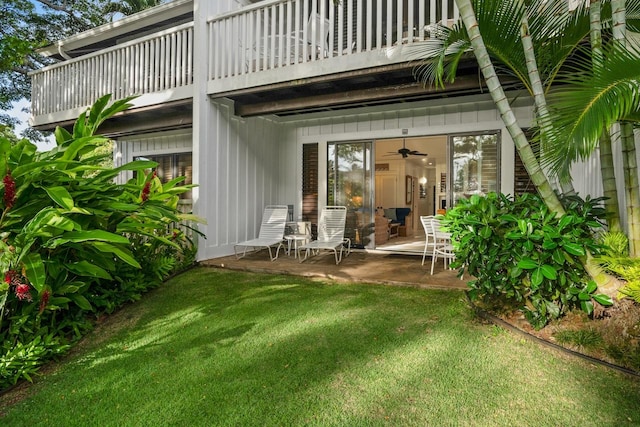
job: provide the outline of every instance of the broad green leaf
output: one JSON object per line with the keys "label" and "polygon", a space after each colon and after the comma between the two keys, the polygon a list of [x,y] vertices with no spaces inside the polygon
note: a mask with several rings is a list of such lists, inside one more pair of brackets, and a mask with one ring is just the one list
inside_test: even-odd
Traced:
{"label": "broad green leaf", "polygon": [[84,260],[79,262],[67,264],[66,266],[68,270],[80,276],[86,276],[105,279],[108,280],[112,280],[112,276],[105,270],[89,262],[89,261]]}
{"label": "broad green leaf", "polygon": [[66,243],[72,242],[73,243],[77,243],[89,241],[99,241],[120,244],[130,244],[129,240],[125,237],[120,235],[101,230],[92,230],[88,231],[74,231],[65,233],[60,237],[52,240],[47,247],[54,248]]}
{"label": "broad green leaf", "polygon": [[59,146],[73,138],[72,134],[70,133],[65,129],[61,127],[56,127],[55,131],[54,132],[56,143]]}
{"label": "broad green leaf", "polygon": [[613,301],[611,297],[607,295],[603,294],[594,294],[596,295],[592,295],[593,299],[600,304],[604,306],[609,306],[613,305]]}
{"label": "broad green leaf", "polygon": [[542,270],[541,268],[537,268],[532,272],[531,279],[532,283],[531,286],[532,290],[534,290],[538,289],[540,285],[543,281],[544,276],[543,275]]}
{"label": "broad green leaf", "polygon": [[541,271],[544,276],[548,279],[553,280],[557,279],[557,273],[555,269],[551,266],[547,264],[541,266]]}
{"label": "broad green leaf", "polygon": [[41,258],[40,254],[36,252],[33,252],[23,258],[23,264],[24,262],[26,276],[33,287],[39,292],[43,290],[46,283],[46,273],[44,265]]}
{"label": "broad green leaf", "polygon": [[84,310],[89,311],[93,311],[93,309],[89,301],[83,296],[77,293],[73,293],[66,296],[72,301],[79,307]]}
{"label": "broad green leaf", "polygon": [[594,310],[593,304],[591,300],[586,300],[588,301],[581,301],[581,309],[586,313],[590,316],[593,312],[593,308]]}
{"label": "broad green leaf", "polygon": [[597,285],[595,281],[594,280],[590,280],[587,284],[586,291],[590,294],[594,292],[597,288]]}
{"label": "broad green leaf", "polygon": [[570,215],[564,215],[560,220],[558,226],[558,228],[562,229],[564,228],[573,222],[573,217]]}
{"label": "broad green leaf", "polygon": [[70,210],[74,208],[74,203],[73,199],[65,187],[59,186],[53,187],[43,187],[51,199],[60,206],[65,209]]}
{"label": "broad green leaf", "polygon": [[528,269],[533,269],[538,267],[538,264],[530,258],[523,258],[523,259],[519,261],[517,265],[519,268],[527,270]]}
{"label": "broad green leaf", "polygon": [[102,252],[112,253],[123,261],[132,266],[136,268],[141,268],[140,264],[136,260],[131,252],[127,249],[102,242],[96,242],[92,245],[98,250]]}
{"label": "broad green leaf", "polygon": [[578,256],[583,256],[586,254],[584,249],[581,245],[572,243],[566,243],[562,244],[562,246],[567,253]]}

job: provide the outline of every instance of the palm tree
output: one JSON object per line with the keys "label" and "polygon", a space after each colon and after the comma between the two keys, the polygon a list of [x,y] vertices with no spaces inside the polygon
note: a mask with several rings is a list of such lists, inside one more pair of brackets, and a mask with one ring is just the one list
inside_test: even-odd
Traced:
{"label": "palm tree", "polygon": [[[561,139],[549,140],[545,132],[549,125],[546,121],[547,98],[552,86],[575,56],[579,46],[593,33],[589,14],[599,11],[599,7],[588,8],[581,6],[572,11],[564,10],[564,2],[533,1],[526,3],[495,0],[491,1],[473,1],[476,19],[481,30],[485,46],[499,73],[516,79],[529,91],[535,102],[539,127],[539,138],[542,143],[543,168],[553,176],[559,177],[561,183],[569,182],[571,178],[569,174],[570,165],[578,159],[590,156],[597,143],[584,147],[567,144]],[[442,26],[436,34],[439,39],[426,42],[423,56],[429,59],[417,71],[420,79],[439,85],[454,81],[459,62],[471,49],[469,37],[464,26],[455,26],[451,29]],[[602,173],[610,230],[620,230],[619,211],[609,132],[602,132],[601,157]],[[635,17],[639,16],[640,0],[628,0],[626,12]],[[605,23],[611,26],[611,9],[607,8]],[[561,189],[565,192],[572,190],[572,186],[564,184]],[[601,23],[599,15],[596,22]]]}
{"label": "palm tree", "polygon": [[[552,211],[558,215],[563,215],[565,211],[556,194],[547,179],[524,133],[518,124],[514,113],[506,96],[494,67],[488,51],[479,30],[471,0],[456,0],[464,24],[469,36],[469,40],[479,67],[482,72],[491,95],[504,123],[514,142],[517,150],[531,178],[542,198]],[[504,14],[498,14],[493,17],[504,17]],[[506,7],[504,11],[510,11]]]}

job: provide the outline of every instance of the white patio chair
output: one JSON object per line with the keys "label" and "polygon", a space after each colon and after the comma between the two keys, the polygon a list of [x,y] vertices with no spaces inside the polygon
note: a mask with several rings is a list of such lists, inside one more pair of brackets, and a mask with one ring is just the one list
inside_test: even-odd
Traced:
{"label": "white patio chair", "polygon": [[444,263],[444,267],[446,270],[448,266],[455,257],[453,250],[453,246],[451,242],[451,233],[442,230],[440,222],[436,217],[430,218],[431,236],[434,240],[431,268],[431,275],[433,275],[435,263],[436,263],[438,258],[442,258]]}
{"label": "white patio chair", "polygon": [[[318,237],[317,239],[299,247],[300,251],[305,251],[304,259],[300,254],[300,262],[304,261],[309,257],[310,253],[317,254],[321,250],[329,250],[334,252],[336,262],[336,266],[341,262],[345,244],[350,245],[350,240],[344,238],[347,208],[343,206],[328,206],[322,209],[318,227]],[[347,247],[347,255],[350,251],[350,247]]]}
{"label": "white patio chair", "polygon": [[[425,243],[422,260],[422,265],[424,265],[425,259],[430,246],[433,247],[435,244],[435,236],[432,237],[432,232],[431,221],[434,217],[435,216],[431,215],[426,216],[419,216],[425,233]],[[430,253],[433,254],[433,248]]]}
{"label": "white patio chair", "polygon": [[[245,256],[248,248],[252,248],[257,251],[266,247],[269,251],[271,262],[278,258],[280,247],[284,248],[284,238],[285,226],[288,214],[288,207],[285,205],[270,205],[265,208],[258,236],[257,238],[237,243],[234,247],[236,258],[239,259]],[[272,248],[277,245],[275,256],[273,257]],[[241,247],[245,249],[240,255],[237,249]]]}

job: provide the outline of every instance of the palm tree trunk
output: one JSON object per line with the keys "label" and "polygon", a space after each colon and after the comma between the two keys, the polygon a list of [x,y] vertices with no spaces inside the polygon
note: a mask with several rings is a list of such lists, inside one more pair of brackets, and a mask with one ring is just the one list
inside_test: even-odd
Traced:
{"label": "palm tree trunk", "polygon": [[[559,216],[565,214],[564,209],[549,183],[536,158],[522,130],[518,125],[513,112],[505,95],[483,41],[473,9],[471,0],[455,0],[460,12],[461,18],[469,35],[474,54],[485,79],[491,95],[507,129],[512,137],[523,162],[542,198],[552,212]],[[600,290],[610,295],[616,293],[619,286],[616,279],[606,274],[592,260],[591,254],[588,252],[583,264],[587,272],[596,282]]]}
{"label": "palm tree trunk", "polygon": [[516,118],[502,87],[481,36],[472,6],[471,0],[455,0],[460,12],[461,18],[468,32],[475,57],[482,72],[493,100],[513,141],[525,167],[538,191],[550,210],[560,217],[565,213],[564,209],[552,188],[537,159],[526,137],[517,122]]}
{"label": "palm tree trunk", "polygon": [[[614,232],[622,231],[621,224],[617,190],[615,178],[615,168],[613,158],[612,140],[608,131],[604,131],[599,140],[601,176],[605,199],[604,205],[608,224],[609,231]],[[603,60],[602,43],[601,4],[600,0],[591,0],[589,12],[590,14],[590,39],[594,62]]]}
{"label": "palm tree trunk", "polygon": [[[520,32],[527,69],[532,92],[537,111],[537,116],[541,122],[539,126],[542,132],[547,128],[548,116],[548,109],[543,86],[540,77],[534,48],[529,30],[528,20],[525,14],[521,25]],[[560,180],[561,189],[563,194],[576,194],[570,177]],[[544,133],[542,137],[544,142]],[[543,142],[542,147],[545,147]]]}
{"label": "palm tree trunk", "polygon": [[[624,169],[626,205],[629,243],[629,251],[631,258],[640,255],[640,188],[636,156],[636,151],[632,124],[628,122],[622,122],[620,126]],[[612,0],[612,23],[614,40],[622,46],[626,45],[625,37],[626,33],[626,15],[625,0]]]}
{"label": "palm tree trunk", "polygon": [[632,124],[627,122],[622,122],[620,124],[625,181],[625,189],[627,205],[627,214],[629,245],[629,253],[632,258],[640,255],[640,189],[634,137]]}
{"label": "palm tree trunk", "polygon": [[601,167],[603,190],[603,196],[606,198],[604,202],[605,210],[605,214],[607,219],[608,229],[611,232],[622,232],[620,213],[615,175],[611,137],[609,131],[604,131],[599,140],[599,155]]}

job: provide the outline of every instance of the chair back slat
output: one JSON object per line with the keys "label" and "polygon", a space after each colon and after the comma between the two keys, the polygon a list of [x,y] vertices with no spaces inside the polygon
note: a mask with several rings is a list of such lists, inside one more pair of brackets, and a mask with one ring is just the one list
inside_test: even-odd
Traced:
{"label": "chair back slat", "polygon": [[270,205],[265,207],[259,233],[259,239],[284,239],[285,226],[288,215],[288,207],[285,205]]}
{"label": "chair back slat", "polygon": [[347,208],[343,206],[327,206],[322,209],[318,227],[318,241],[340,241],[344,239]]}

